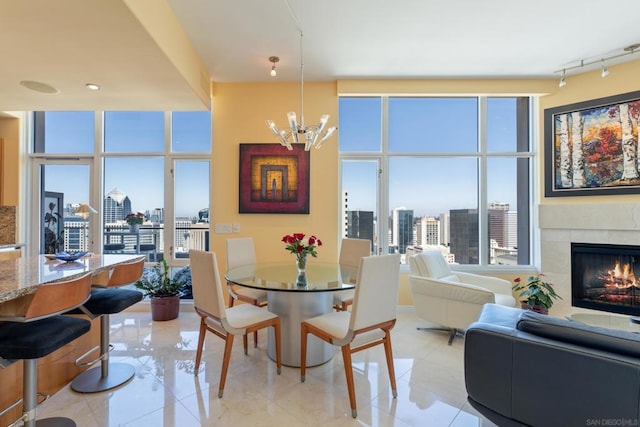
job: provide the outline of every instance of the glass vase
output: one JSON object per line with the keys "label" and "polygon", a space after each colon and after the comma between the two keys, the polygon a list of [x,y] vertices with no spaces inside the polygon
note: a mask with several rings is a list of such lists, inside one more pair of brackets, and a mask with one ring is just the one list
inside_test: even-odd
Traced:
{"label": "glass vase", "polygon": [[307,284],[306,273],[306,263],[307,261],[306,254],[299,254],[296,256],[297,276],[296,281],[296,285],[303,286]]}

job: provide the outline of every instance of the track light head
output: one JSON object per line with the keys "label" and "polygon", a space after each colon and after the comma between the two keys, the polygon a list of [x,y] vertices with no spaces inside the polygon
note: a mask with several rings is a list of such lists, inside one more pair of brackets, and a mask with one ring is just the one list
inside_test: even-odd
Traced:
{"label": "track light head", "polygon": [[609,72],[605,64],[605,62],[603,58],[601,61],[601,77],[607,77],[609,74]]}
{"label": "track light head", "polygon": [[559,83],[559,87],[563,87],[566,86],[566,71],[567,70],[563,69],[561,78]]}

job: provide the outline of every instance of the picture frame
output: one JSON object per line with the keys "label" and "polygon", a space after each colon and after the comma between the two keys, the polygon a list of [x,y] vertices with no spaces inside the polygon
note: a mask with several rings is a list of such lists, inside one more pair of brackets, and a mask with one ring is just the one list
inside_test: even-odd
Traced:
{"label": "picture frame", "polygon": [[638,121],[640,114],[640,91],[626,93],[547,109],[544,110],[545,179],[545,197],[603,195],[616,194],[640,194],[640,145],[638,141]]}
{"label": "picture frame", "polygon": [[304,150],[304,145],[294,145],[292,151],[279,144],[240,143],[239,174],[239,213],[250,213],[309,214],[309,194],[310,160],[309,152]]}

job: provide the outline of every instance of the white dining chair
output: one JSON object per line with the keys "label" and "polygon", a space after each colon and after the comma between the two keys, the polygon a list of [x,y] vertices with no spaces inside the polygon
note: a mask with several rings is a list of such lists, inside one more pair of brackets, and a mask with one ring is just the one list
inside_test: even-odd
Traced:
{"label": "white dining chair", "polygon": [[301,325],[301,381],[305,382],[306,368],[307,337],[310,333],[335,346],[341,346],[352,416],[357,418],[355,391],[352,364],[352,354],[380,344],[384,346],[390,382],[393,397],[397,398],[397,391],[393,361],[390,331],[395,325],[398,296],[400,257],[399,253],[380,256],[369,256],[361,259],[352,308],[352,312],[344,311],[332,312],[305,320]]}
{"label": "white dining chair", "polygon": [[[371,256],[371,241],[367,239],[343,238],[341,241],[341,245],[339,257],[339,262],[342,276],[349,278],[349,283],[355,283],[357,278],[361,257]],[[333,307],[338,311],[347,311],[349,305],[353,304],[354,290],[338,291],[333,293]]]}
{"label": "white dining chair", "polygon": [[194,375],[198,375],[199,367],[203,349],[206,332],[211,332],[225,341],[225,345],[219,386],[218,397],[222,398],[226,380],[233,342],[235,335],[242,335],[245,354],[247,354],[247,334],[268,327],[273,327],[275,332],[277,373],[281,374],[281,324],[278,316],[268,311],[249,304],[243,304],[229,308],[225,308],[221,282],[215,253],[196,250],[190,250],[189,254],[191,265],[193,299],[195,310],[201,318],[194,371]]}
{"label": "white dining chair", "polygon": [[[227,270],[237,267],[254,264],[256,263],[256,258],[253,237],[245,237],[243,238],[226,239],[226,248]],[[229,307],[233,307],[235,299],[259,307],[265,307],[267,304],[267,292],[255,289],[238,287],[227,281],[227,287],[229,295]],[[254,334],[254,347],[257,347],[258,341],[258,335],[256,331]]]}

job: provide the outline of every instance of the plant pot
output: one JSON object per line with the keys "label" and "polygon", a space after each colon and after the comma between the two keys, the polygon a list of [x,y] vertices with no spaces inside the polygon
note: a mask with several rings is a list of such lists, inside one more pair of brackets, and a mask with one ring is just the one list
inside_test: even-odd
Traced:
{"label": "plant pot", "polygon": [[180,300],[179,295],[175,295],[171,296],[155,296],[150,298],[152,318],[155,321],[166,321],[175,319],[179,316]]}
{"label": "plant pot", "polygon": [[529,305],[527,301],[522,301],[521,304],[521,308],[524,309],[533,311],[538,313],[547,315],[548,314],[548,310],[545,306],[539,305]]}
{"label": "plant pot", "polygon": [[139,231],[139,224],[129,224],[129,232],[132,233],[138,233]]}

